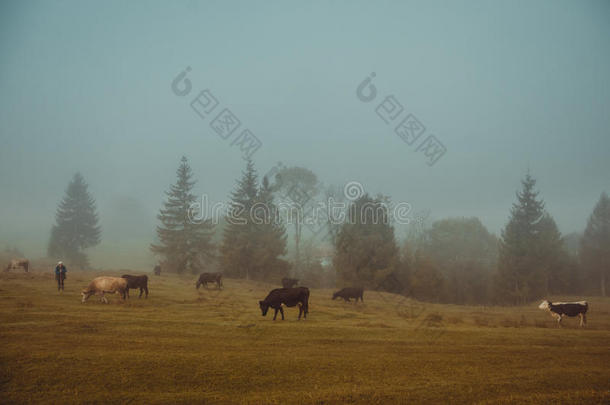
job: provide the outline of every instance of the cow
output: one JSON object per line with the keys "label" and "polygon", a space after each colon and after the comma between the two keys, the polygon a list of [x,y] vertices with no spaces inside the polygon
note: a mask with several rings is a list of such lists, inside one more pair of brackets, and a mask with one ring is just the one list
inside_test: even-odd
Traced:
{"label": "cow", "polygon": [[343,298],[346,302],[350,302],[350,298],[355,298],[356,302],[360,299],[363,303],[363,293],[364,289],[360,287],[346,287],[334,293],[332,299],[334,300],[338,297]]}
{"label": "cow", "polygon": [[201,274],[200,274],[199,278],[196,283],[196,287],[198,290],[201,285],[204,285],[207,289],[207,284],[210,283],[216,283],[218,289],[221,289],[223,285],[222,280],[222,273],[203,273]]}
{"label": "cow", "polygon": [[545,309],[549,311],[553,317],[557,318],[558,326],[561,327],[561,322],[564,315],[571,317],[580,316],[580,327],[586,326],[586,314],[588,310],[588,304],[586,301],[572,302],[555,302],[555,303],[545,300],[539,306],[540,309]]}
{"label": "cow", "polygon": [[310,293],[308,287],[298,287],[294,288],[281,288],[272,290],[264,300],[258,302],[263,316],[266,316],[269,308],[273,308],[275,311],[273,319],[275,322],[278,311],[280,312],[283,320],[284,320],[284,312],[282,307],[282,303],[288,307],[293,307],[299,304],[299,315],[298,319],[300,320],[302,315],[306,318],[308,313],[308,302]]}
{"label": "cow", "polygon": [[153,271],[155,275],[159,276],[161,273],[161,267],[158,263],[154,268]]}
{"label": "cow", "polygon": [[144,291],[146,293],[145,298],[147,298],[148,294],[148,279],[147,275],[134,276],[132,275],[122,275],[121,277],[127,280],[127,286],[126,295],[129,299],[129,289],[140,289],[140,293],[138,298],[142,298],[141,297]]}
{"label": "cow", "polygon": [[127,287],[127,280],[121,277],[113,277],[101,276],[103,277],[98,277],[92,280],[88,287],[82,290],[82,304],[92,295],[96,294],[101,295],[101,301],[107,303],[108,301],[104,295],[106,293],[119,293],[124,301],[125,300]]}
{"label": "cow", "polygon": [[12,269],[23,268],[25,272],[29,272],[29,260],[27,259],[21,258],[19,259],[13,259],[9,262],[7,267],[6,267],[5,271],[8,271]]}
{"label": "cow", "polygon": [[298,279],[288,278],[283,278],[282,280],[282,284],[283,288],[292,288],[297,285],[299,281]]}

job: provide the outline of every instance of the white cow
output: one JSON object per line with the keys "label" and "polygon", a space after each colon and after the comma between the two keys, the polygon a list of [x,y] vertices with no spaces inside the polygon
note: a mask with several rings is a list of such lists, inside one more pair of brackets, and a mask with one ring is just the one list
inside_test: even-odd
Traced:
{"label": "white cow", "polygon": [[125,299],[127,287],[127,280],[120,277],[112,277],[104,276],[95,278],[88,287],[82,290],[82,304],[93,294],[101,295],[101,301],[107,303],[108,301],[104,295],[106,293],[119,293],[123,299]]}

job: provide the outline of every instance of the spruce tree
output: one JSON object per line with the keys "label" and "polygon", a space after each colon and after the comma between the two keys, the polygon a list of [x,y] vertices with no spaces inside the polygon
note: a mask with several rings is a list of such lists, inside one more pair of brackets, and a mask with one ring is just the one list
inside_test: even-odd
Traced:
{"label": "spruce tree", "polygon": [[214,246],[212,242],[212,237],[214,226],[212,219],[194,220],[191,210],[196,198],[192,191],[194,185],[193,174],[187,158],[183,156],[177,171],[177,180],[166,193],[168,199],[163,203],[163,207],[157,217],[162,224],[156,228],[159,243],[151,244],[151,249],[153,253],[161,257],[164,264],[171,271],[179,273],[187,272],[192,273],[197,273],[204,269],[206,262],[214,258]]}
{"label": "spruce tree", "polygon": [[80,173],[76,173],[66,189],[65,195],[58,207],[56,214],[56,223],[52,228],[48,248],[48,256],[59,258],[82,269],[89,265],[87,256],[83,250],[101,243],[101,229],[98,223],[98,218],[95,201],[88,191],[88,186],[83,177]]}
{"label": "spruce tree", "polygon": [[387,207],[383,198],[371,198],[367,193],[351,204],[347,213],[347,220],[340,228],[335,241],[335,253],[333,259],[333,264],[337,273],[337,280],[339,284],[346,286],[363,286],[376,289],[384,285],[386,279],[396,271],[399,257],[393,228],[389,222]]}
{"label": "spruce tree", "polygon": [[581,242],[580,255],[584,268],[587,269],[591,277],[597,280],[599,284],[600,292],[602,296],[606,296],[608,283],[610,278],[610,199],[606,193],[603,192],[589,219]]}
{"label": "spruce tree", "polygon": [[263,178],[262,184],[258,186],[258,177],[253,163],[248,161],[247,166],[231,195],[231,201],[226,221],[221,248],[221,266],[225,275],[230,277],[263,280],[276,280],[288,274],[289,263],[280,258],[286,253],[286,230],[279,217],[278,210],[273,201],[273,191],[267,178]]}
{"label": "spruce tree", "polygon": [[517,193],[517,202],[513,204],[509,221],[502,232],[500,244],[498,271],[496,282],[498,297],[500,301],[516,304],[524,304],[533,298],[533,288],[536,282],[534,269],[536,265],[536,246],[541,228],[540,223],[544,214],[544,202],[538,198],[538,193],[535,189],[536,180],[528,173],[522,181],[522,191]]}
{"label": "spruce tree", "polygon": [[546,295],[561,292],[567,290],[568,268],[569,257],[565,247],[562,235],[557,226],[555,221],[551,215],[545,212],[539,223],[539,233],[535,247],[537,264],[535,269],[536,271],[536,279],[540,281],[536,289],[537,295]]}
{"label": "spruce tree", "polygon": [[273,196],[273,192],[267,177],[264,177],[258,193],[256,206],[253,212],[256,216],[255,227],[255,237],[257,241],[257,246],[255,258],[257,269],[255,273],[260,279],[269,280],[278,280],[288,275],[289,263],[280,258],[286,254],[286,248],[287,238],[286,229],[279,215],[278,209],[274,203]]}
{"label": "spruce tree", "polygon": [[255,270],[254,261],[254,253],[256,248],[254,242],[254,235],[255,231],[253,222],[250,216],[253,207],[257,200],[258,189],[257,182],[258,177],[252,161],[248,160],[245,172],[242,172],[242,178],[237,181],[237,187],[232,193],[223,235],[223,241],[220,250],[220,264],[224,274],[229,277],[250,279]]}

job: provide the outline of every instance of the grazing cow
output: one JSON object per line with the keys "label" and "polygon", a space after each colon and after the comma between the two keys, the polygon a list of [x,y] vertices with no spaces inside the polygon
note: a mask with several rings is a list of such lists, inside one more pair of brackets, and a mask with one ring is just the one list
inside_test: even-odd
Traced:
{"label": "grazing cow", "polygon": [[92,295],[96,294],[101,295],[101,301],[107,303],[108,301],[104,295],[107,293],[119,293],[124,301],[126,296],[127,284],[127,280],[120,277],[113,277],[101,276],[103,277],[98,277],[92,280],[88,287],[82,290],[82,304]]}
{"label": "grazing cow", "polygon": [[343,298],[346,302],[350,302],[350,298],[355,298],[356,302],[360,299],[363,303],[363,293],[364,289],[360,287],[346,287],[334,293],[332,299],[334,300],[338,297]]}
{"label": "grazing cow", "polygon": [[25,272],[29,272],[29,260],[27,259],[22,258],[20,259],[12,259],[9,263],[5,270],[6,271],[8,271],[12,269],[23,268]]}
{"label": "grazing cow", "polygon": [[298,279],[288,278],[283,278],[282,281],[283,288],[292,288],[297,285],[299,281]]}
{"label": "grazing cow", "polygon": [[153,271],[155,275],[159,276],[161,273],[161,266],[157,264],[154,268]]}
{"label": "grazing cow", "polygon": [[198,281],[196,282],[196,286],[197,290],[202,285],[207,288],[207,284],[210,283],[214,283],[216,284],[218,289],[219,289],[223,286],[222,281],[222,273],[202,273],[199,277]]}
{"label": "grazing cow", "polygon": [[588,309],[588,304],[586,301],[572,302],[557,302],[553,303],[545,300],[539,306],[540,309],[545,309],[549,310],[552,316],[557,318],[558,324],[561,328],[561,322],[564,315],[571,317],[580,316],[580,325],[581,327],[586,325],[586,313]]}
{"label": "grazing cow", "polygon": [[145,299],[148,295],[148,289],[147,282],[148,284],[148,279],[147,275],[136,276],[130,275],[122,275],[121,277],[127,280],[127,286],[126,295],[129,299],[129,289],[140,289],[140,293],[138,298],[141,298],[143,292],[146,292]]}
{"label": "grazing cow", "polygon": [[308,311],[309,289],[306,287],[298,287],[294,288],[281,288],[272,290],[264,300],[258,302],[262,312],[262,316],[266,316],[269,308],[273,308],[275,311],[273,320],[275,321],[279,310],[280,313],[284,321],[284,312],[282,307],[282,303],[288,307],[293,307],[299,304],[299,315],[298,319],[300,320],[302,314],[306,319]]}

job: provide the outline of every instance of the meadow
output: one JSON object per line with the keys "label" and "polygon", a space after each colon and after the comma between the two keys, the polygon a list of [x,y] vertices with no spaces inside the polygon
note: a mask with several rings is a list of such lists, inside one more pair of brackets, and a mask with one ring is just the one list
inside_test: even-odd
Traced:
{"label": "meadow", "polygon": [[31,403],[145,403],[326,404],[351,403],[374,404],[409,403],[610,403],[610,299],[597,297],[555,297],[563,299],[588,299],[590,307],[588,327],[579,329],[577,318],[565,319],[561,330],[547,312],[537,308],[537,303],[515,308],[427,304],[392,294],[366,291],[363,304],[331,301],[332,289],[311,289],[309,318],[297,322],[298,308],[286,308],[286,321],[272,321],[272,312],[263,318],[257,304],[275,285],[226,278],[223,290],[194,288],[195,276],[149,275],[150,298],[138,300],[136,290],[131,290],[131,299],[122,303],[118,295],[108,297],[111,304],[102,304],[96,296],[81,305],[80,290],[96,275],[119,275],[127,271],[102,272],[69,272],[64,293],[58,293],[51,272],[0,273],[0,402],[8,404]]}

